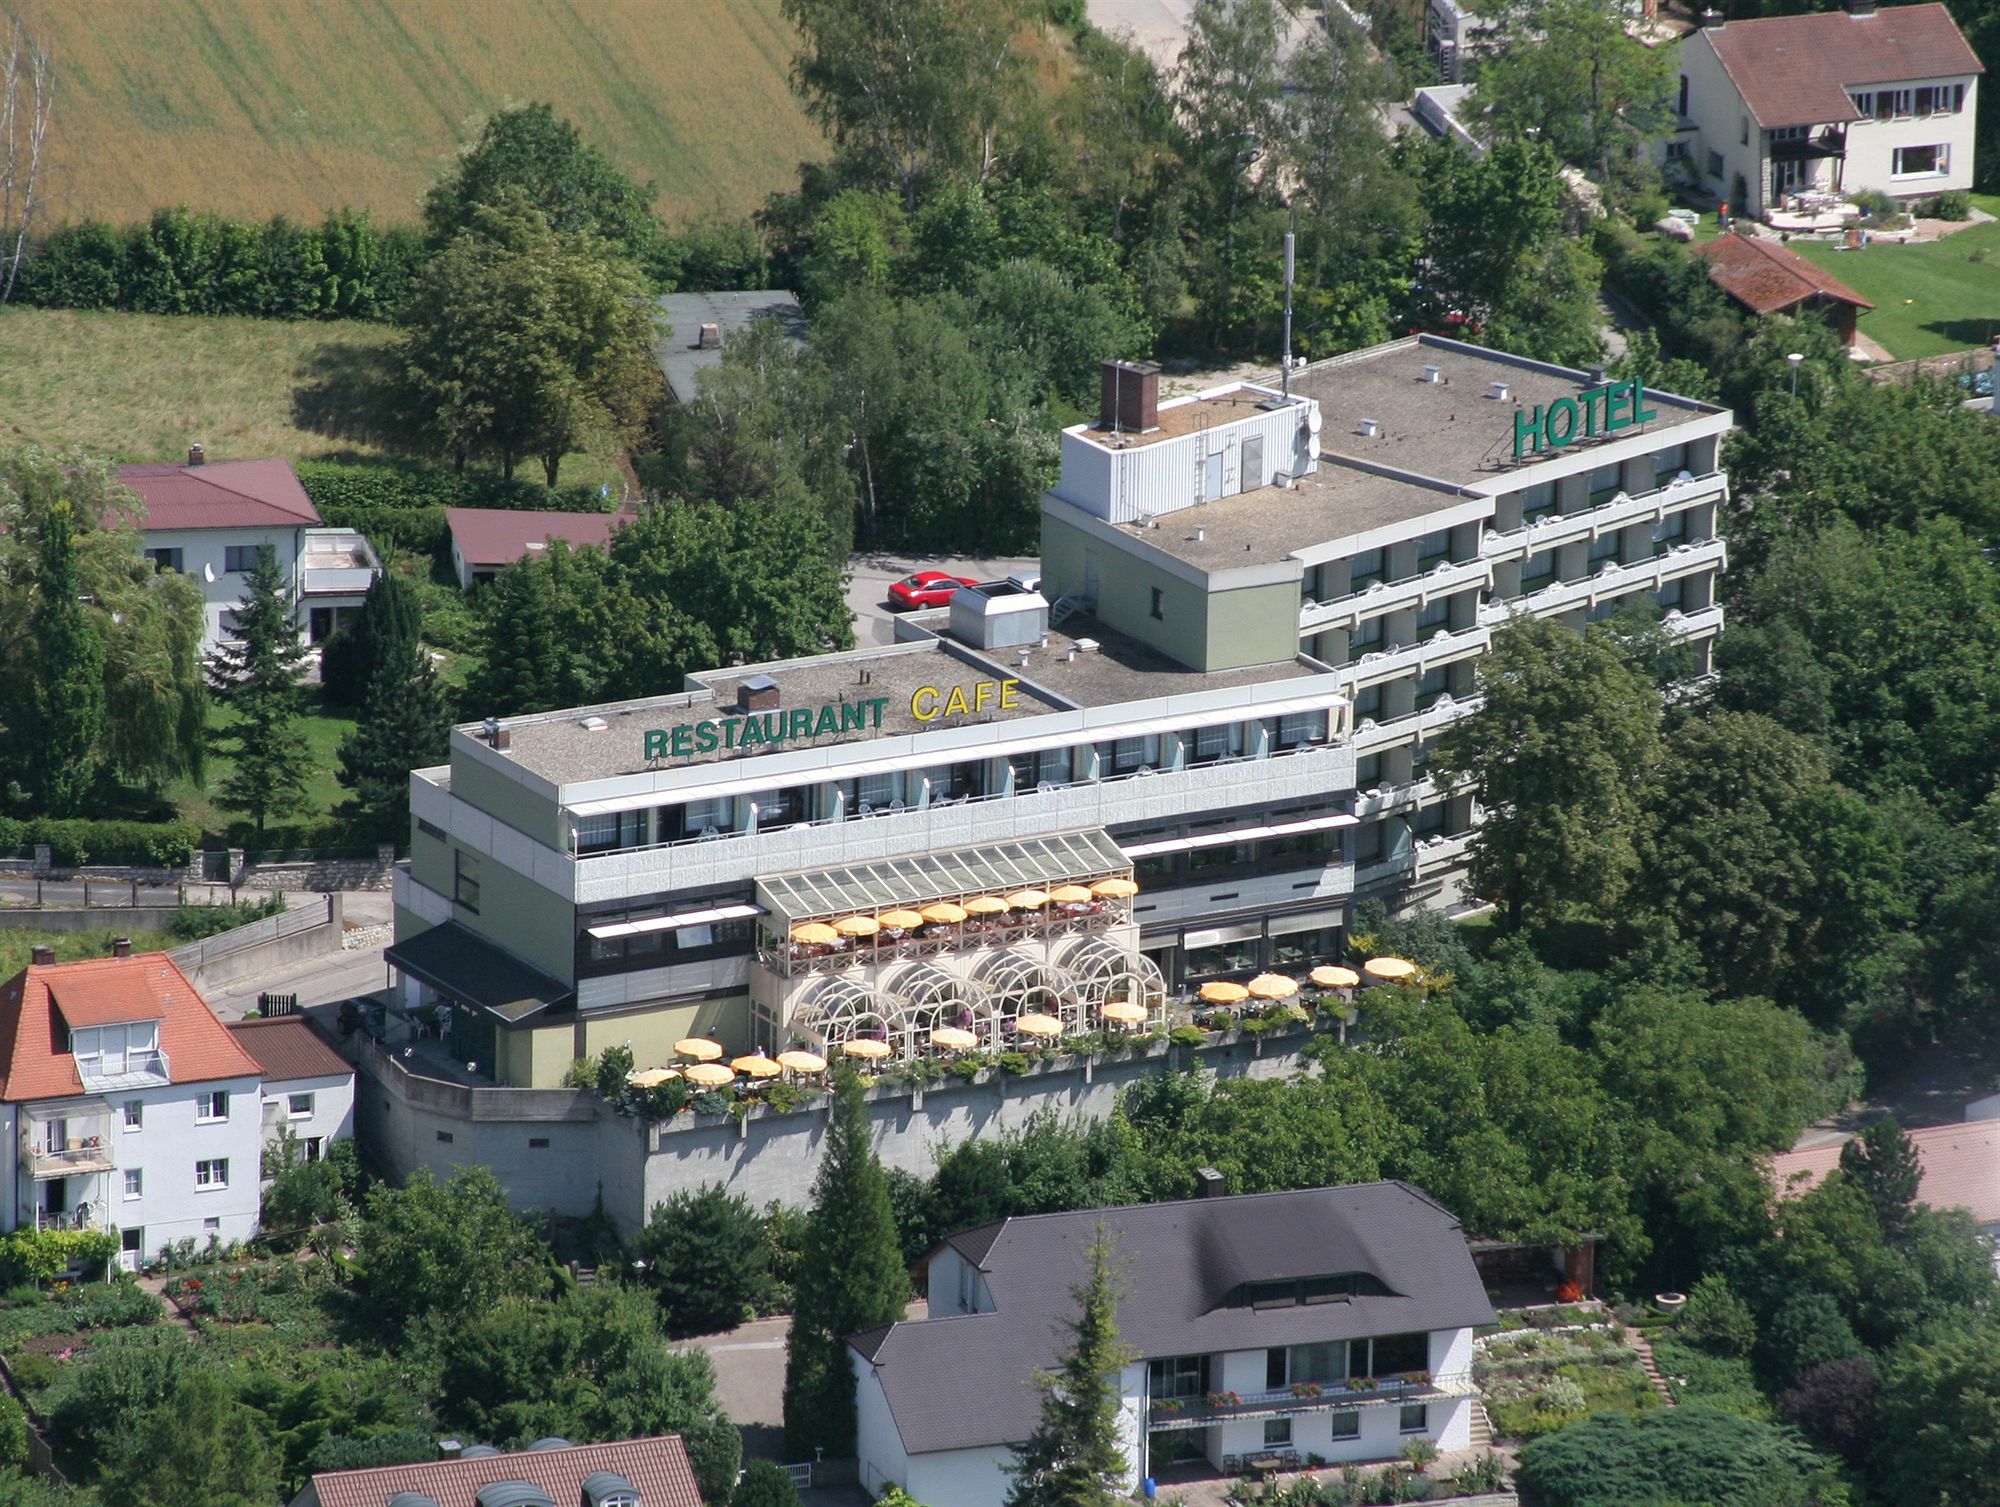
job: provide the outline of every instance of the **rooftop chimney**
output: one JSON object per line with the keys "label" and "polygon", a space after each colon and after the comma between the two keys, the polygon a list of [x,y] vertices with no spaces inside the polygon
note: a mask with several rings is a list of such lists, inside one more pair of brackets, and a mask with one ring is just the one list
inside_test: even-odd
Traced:
{"label": "rooftop chimney", "polygon": [[455,1460],[461,1457],[464,1448],[461,1440],[454,1437],[438,1439],[438,1456],[440,1460]]}
{"label": "rooftop chimney", "polygon": [[510,745],[510,730],[503,726],[499,718],[489,716],[484,721],[483,728],[489,745],[496,750],[507,750]]}
{"label": "rooftop chimney", "polygon": [[1711,7],[1702,11],[1698,17],[1699,25],[1702,29],[1719,30],[1725,26],[1725,18],[1721,12]]}
{"label": "rooftop chimney", "polygon": [[188,452],[188,465],[192,467],[205,464],[205,453],[203,444],[199,442],[194,442],[189,445]]}
{"label": "rooftop chimney", "polygon": [[111,944],[111,953],[114,958],[128,958],[132,955],[133,947],[132,942],[129,936],[120,935],[113,938]]}
{"label": "rooftop chimney", "polygon": [[698,330],[697,349],[721,349],[722,341],[719,323],[700,323]]}
{"label": "rooftop chimney", "polygon": [[1197,1169],[1198,1197],[1207,1198],[1226,1196],[1227,1190],[1226,1179],[1220,1171],[1210,1166],[1204,1166]]}
{"label": "rooftop chimney", "polygon": [[759,674],[747,678],[739,683],[737,693],[737,710],[744,712],[761,712],[776,709],[780,704],[780,690],[777,682],[768,675]]}
{"label": "rooftop chimney", "polygon": [[1425,364],[1422,369],[1421,381],[1428,384],[1435,384],[1439,382],[1441,374],[1441,368],[1435,364]]}
{"label": "rooftop chimney", "polygon": [[1101,365],[1101,403],[1099,428],[1137,434],[1157,430],[1159,364],[1150,362],[1106,361]]}
{"label": "rooftop chimney", "polygon": [[1875,0],[1846,0],[1847,11],[1850,17],[1855,19],[1870,18],[1876,14],[1876,5]]}
{"label": "rooftop chimney", "polygon": [[53,966],[56,960],[53,947],[45,944],[34,944],[31,949],[31,956],[30,961],[33,966]]}

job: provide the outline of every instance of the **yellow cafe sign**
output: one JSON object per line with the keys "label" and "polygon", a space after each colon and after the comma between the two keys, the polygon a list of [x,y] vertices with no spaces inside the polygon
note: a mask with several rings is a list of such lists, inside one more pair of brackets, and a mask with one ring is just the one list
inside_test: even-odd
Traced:
{"label": "yellow cafe sign", "polygon": [[916,688],[911,697],[911,714],[917,721],[927,723],[938,718],[969,715],[992,710],[1013,710],[1018,704],[1019,679],[981,680],[969,686],[953,686],[948,689],[927,685]]}

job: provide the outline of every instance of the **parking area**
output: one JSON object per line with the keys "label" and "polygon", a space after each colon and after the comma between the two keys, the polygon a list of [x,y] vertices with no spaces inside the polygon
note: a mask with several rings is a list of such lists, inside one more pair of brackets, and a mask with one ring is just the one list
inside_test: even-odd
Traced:
{"label": "parking area", "polygon": [[889,584],[919,570],[935,570],[981,580],[998,579],[1021,572],[1039,572],[1039,560],[1033,557],[967,557],[927,558],[862,552],[851,557],[847,601],[855,615],[854,628],[857,647],[894,643],[894,619],[897,614],[886,605]]}

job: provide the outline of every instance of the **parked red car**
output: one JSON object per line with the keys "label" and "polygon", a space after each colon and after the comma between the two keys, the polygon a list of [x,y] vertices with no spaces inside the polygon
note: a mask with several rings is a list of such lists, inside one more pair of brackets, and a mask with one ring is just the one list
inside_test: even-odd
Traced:
{"label": "parked red car", "polygon": [[905,609],[933,608],[948,605],[953,594],[962,586],[979,584],[975,578],[957,577],[935,570],[917,572],[892,584],[887,590],[890,606]]}

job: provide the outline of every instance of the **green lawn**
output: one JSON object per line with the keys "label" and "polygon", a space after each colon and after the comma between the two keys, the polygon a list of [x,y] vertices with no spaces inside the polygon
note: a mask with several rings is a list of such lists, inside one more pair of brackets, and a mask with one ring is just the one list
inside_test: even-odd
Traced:
{"label": "green lawn", "polygon": [[28,965],[34,946],[50,946],[58,962],[80,961],[106,956],[115,937],[130,937],[136,952],[169,950],[183,943],[167,932],[132,931],[129,927],[112,926],[86,931],[47,931],[28,929],[0,929],[0,978],[12,978]]}
{"label": "green lawn", "polygon": [[[351,717],[336,714],[321,706],[315,686],[311,713],[302,722],[314,761],[303,814],[269,824],[261,840],[248,819],[217,804],[217,794],[233,763],[226,757],[210,754],[202,787],[185,780],[174,783],[166,792],[182,818],[199,824],[206,835],[226,839],[230,845],[265,850],[347,843],[341,835],[326,833],[334,808],[347,795],[336,779],[338,742],[356,725]],[[210,727],[219,727],[226,718],[218,708],[210,707]]]}
{"label": "green lawn", "polygon": [[[1861,317],[1860,329],[1902,361],[1937,355],[1988,343],[2000,329],[2000,221],[1967,228],[1934,243],[1906,246],[1881,242],[1857,251],[1842,251],[1829,244],[1794,240],[1793,247],[1877,306]],[[1981,207],[2000,214],[2000,198],[1975,196]]]}

